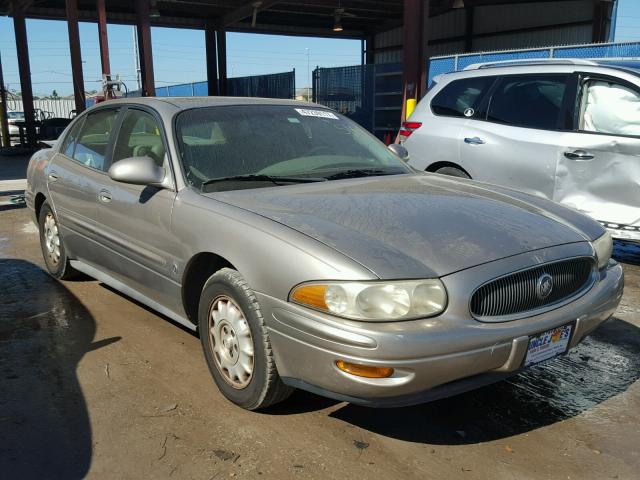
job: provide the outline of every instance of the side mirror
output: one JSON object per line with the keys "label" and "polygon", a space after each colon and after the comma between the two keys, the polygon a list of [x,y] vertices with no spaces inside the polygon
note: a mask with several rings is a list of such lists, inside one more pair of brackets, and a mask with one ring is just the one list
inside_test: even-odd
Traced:
{"label": "side mirror", "polygon": [[406,162],[409,160],[409,153],[405,147],[399,144],[393,143],[387,146],[389,150],[403,161]]}
{"label": "side mirror", "polygon": [[159,167],[153,159],[147,156],[141,157],[131,157],[119,160],[112,165],[109,169],[108,174],[111,179],[119,182],[140,185],[147,185],[159,187],[163,187],[163,182],[165,178],[165,168]]}

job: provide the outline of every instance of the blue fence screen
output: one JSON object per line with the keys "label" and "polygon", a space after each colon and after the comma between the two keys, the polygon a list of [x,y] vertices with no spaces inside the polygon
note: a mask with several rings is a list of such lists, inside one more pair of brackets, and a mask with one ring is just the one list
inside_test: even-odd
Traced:
{"label": "blue fence screen", "polygon": [[[295,98],[295,69],[294,71],[273,74],[259,75],[243,77],[236,77],[227,79],[227,95],[232,96],[250,97],[281,98],[291,99]],[[197,82],[158,87],[156,87],[156,96],[160,97],[195,96],[208,96],[208,81]],[[140,91],[131,91],[127,96],[131,97],[140,96]]]}
{"label": "blue fence screen", "polygon": [[562,46],[544,48],[474,53],[440,57],[431,57],[429,65],[429,85],[431,85],[434,77],[441,74],[461,70],[476,63],[549,58],[571,58],[596,59],[619,59],[640,58],[640,42],[593,44],[584,45]]}

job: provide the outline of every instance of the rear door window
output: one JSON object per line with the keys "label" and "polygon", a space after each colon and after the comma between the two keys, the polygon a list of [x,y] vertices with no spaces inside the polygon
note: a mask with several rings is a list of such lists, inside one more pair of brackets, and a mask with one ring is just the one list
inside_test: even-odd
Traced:
{"label": "rear door window", "polygon": [[548,130],[559,130],[564,124],[563,115],[565,94],[567,90],[569,75],[561,74],[559,75],[526,75],[506,76],[501,79],[496,87],[489,104],[487,120],[512,126]]}
{"label": "rear door window", "polygon": [[71,128],[65,139],[60,151],[67,157],[72,158],[78,135],[82,126],[84,119],[78,119]]}
{"label": "rear door window", "polygon": [[77,161],[85,165],[98,170],[105,170],[105,161],[111,135],[119,110],[115,109],[107,109],[88,114],[84,123],[73,153],[73,158]]}
{"label": "rear door window", "polygon": [[494,82],[495,77],[476,77],[453,81],[445,86],[439,93],[437,93],[431,103],[431,108],[433,113],[441,116],[464,117],[477,117],[479,107],[484,96]]}

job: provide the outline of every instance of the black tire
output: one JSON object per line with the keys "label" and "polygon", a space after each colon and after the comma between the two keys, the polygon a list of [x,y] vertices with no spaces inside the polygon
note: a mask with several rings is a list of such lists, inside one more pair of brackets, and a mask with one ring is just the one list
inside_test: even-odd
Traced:
{"label": "black tire", "polygon": [[469,179],[471,178],[467,173],[460,169],[455,167],[445,166],[447,167],[442,167],[436,170],[435,169],[435,173],[451,176],[456,177]]}
{"label": "black tire", "polygon": [[[241,407],[250,410],[262,409],[286,399],[295,390],[285,385],[279,377],[267,331],[257,298],[239,272],[229,268],[224,268],[212,275],[205,284],[200,299],[198,316],[200,337],[208,367],[220,391],[227,399]],[[211,328],[216,329],[217,325],[209,323],[214,303],[231,299],[235,307],[239,307],[250,330],[253,347],[253,370],[246,385],[240,388],[232,385],[228,379],[229,373],[223,373],[224,368],[220,366],[220,354],[213,353],[215,340],[210,332]]]}
{"label": "black tire", "polygon": [[59,255],[54,255],[47,247],[47,228],[44,224],[52,219],[54,220],[57,229],[57,219],[49,204],[46,201],[41,207],[38,220],[40,241],[43,256],[48,272],[54,277],[63,280],[71,278],[77,275],[77,271],[71,267],[66,251],[62,237],[57,230],[59,245],[58,246]]}

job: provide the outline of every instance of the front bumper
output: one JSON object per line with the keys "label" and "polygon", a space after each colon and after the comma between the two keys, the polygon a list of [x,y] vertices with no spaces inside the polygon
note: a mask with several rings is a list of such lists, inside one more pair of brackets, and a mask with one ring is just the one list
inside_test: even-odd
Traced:
{"label": "front bumper", "polygon": [[[396,406],[420,403],[452,395],[503,379],[520,371],[526,354],[529,336],[568,323],[574,323],[569,348],[575,347],[583,338],[614,313],[623,293],[624,278],[621,266],[612,261],[588,292],[567,305],[535,316],[502,323],[484,323],[471,318],[468,308],[468,295],[481,281],[506,272],[571,256],[590,254],[590,245],[586,242],[547,249],[500,260],[441,278],[449,292],[450,302],[445,313],[433,318],[395,322],[359,322],[340,319],[304,308],[263,294],[258,294],[267,326],[279,373],[285,383],[329,397],[372,406]],[[335,365],[336,360],[368,365],[394,368],[394,373],[390,378],[373,379],[354,376],[338,369]]]}

